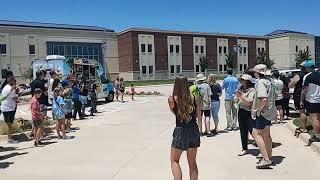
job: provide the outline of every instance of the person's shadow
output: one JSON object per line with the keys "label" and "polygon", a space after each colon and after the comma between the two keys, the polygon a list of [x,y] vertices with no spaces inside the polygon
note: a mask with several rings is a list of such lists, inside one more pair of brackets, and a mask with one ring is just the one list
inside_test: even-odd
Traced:
{"label": "person's shadow", "polygon": [[15,152],[2,156],[0,156],[0,161],[10,158],[17,156],[28,154],[28,152],[18,153],[19,152]]}
{"label": "person's shadow", "polygon": [[0,169],[4,169],[9,167],[11,165],[15,163],[12,162],[0,162]]}
{"label": "person's shadow", "polygon": [[286,157],[282,156],[273,156],[272,158],[273,162],[272,166],[278,166],[276,165],[281,164]]}

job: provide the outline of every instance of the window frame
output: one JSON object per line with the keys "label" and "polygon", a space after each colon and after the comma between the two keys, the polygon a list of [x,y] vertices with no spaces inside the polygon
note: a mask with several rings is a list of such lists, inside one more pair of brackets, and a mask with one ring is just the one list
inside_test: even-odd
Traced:
{"label": "window frame", "polygon": [[169,51],[171,54],[174,53],[174,45],[170,45],[169,47]]}
{"label": "window frame", "polygon": [[140,46],[142,54],[143,53],[147,52],[146,51],[146,44],[141,44]]}
{"label": "window frame", "polygon": [[[0,44],[0,55],[6,55],[7,53],[7,45],[5,44]],[[5,51],[2,51],[3,50]]]}
{"label": "window frame", "polygon": [[147,66],[141,66],[141,71],[142,75],[146,75],[147,73]]}
{"label": "window frame", "polygon": [[[152,53],[153,51],[153,45],[152,44],[148,44],[148,53]],[[151,49],[151,50],[150,51],[150,49]]]}
{"label": "window frame", "polygon": [[170,65],[170,73],[173,74],[175,73],[175,66],[174,65]]}
{"label": "window frame", "polygon": [[176,73],[179,74],[181,73],[181,65],[176,65]]}
{"label": "window frame", "polygon": [[180,45],[176,45],[175,48],[176,48],[175,51],[177,54],[180,54]]}
{"label": "window frame", "polygon": [[298,52],[299,50],[299,48],[297,44],[296,47],[295,51],[296,50],[295,52]]}
{"label": "window frame", "polygon": [[204,46],[201,45],[200,48],[200,53],[203,54],[204,52]]}
{"label": "window frame", "polygon": [[218,49],[218,53],[221,54],[222,54],[222,46],[219,46]]}
{"label": "window frame", "polygon": [[224,46],[223,50],[224,54],[227,54],[227,46]]}
{"label": "window frame", "polygon": [[247,47],[243,47],[243,53],[246,54],[247,54]]}
{"label": "window frame", "polygon": [[149,73],[148,71],[149,74],[153,74],[153,65],[149,65],[148,69]]}
{"label": "window frame", "polygon": [[199,46],[197,44],[195,47],[195,53],[198,54],[199,52]]}
{"label": "window frame", "polygon": [[200,72],[200,65],[197,64],[195,68],[197,74],[198,73]]}

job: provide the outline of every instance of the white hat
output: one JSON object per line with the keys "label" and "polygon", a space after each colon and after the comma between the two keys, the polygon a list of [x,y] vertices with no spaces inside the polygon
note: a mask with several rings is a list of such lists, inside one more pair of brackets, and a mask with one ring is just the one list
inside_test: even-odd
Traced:
{"label": "white hat", "polygon": [[198,74],[197,77],[197,81],[203,81],[207,78],[202,74]]}
{"label": "white hat", "polygon": [[252,76],[247,74],[243,74],[241,77],[241,79],[245,80],[252,81]]}
{"label": "white hat", "polygon": [[259,64],[255,66],[254,69],[255,72],[265,75],[266,75],[270,74],[267,72],[267,66],[263,64]]}

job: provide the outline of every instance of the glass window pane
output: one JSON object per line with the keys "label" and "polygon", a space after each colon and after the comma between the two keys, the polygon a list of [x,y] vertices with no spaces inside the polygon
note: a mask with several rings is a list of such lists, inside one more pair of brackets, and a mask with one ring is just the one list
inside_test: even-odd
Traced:
{"label": "glass window pane", "polygon": [[145,47],[146,49],[145,45],[146,44],[141,44],[141,52],[146,52]]}
{"label": "glass window pane", "polygon": [[248,48],[244,47],[243,52],[245,55],[247,53],[247,49]]}
{"label": "glass window pane", "polygon": [[170,45],[170,53],[173,53],[174,51],[174,45]]}
{"label": "glass window pane", "polygon": [[240,71],[244,70],[242,69],[243,67],[241,63],[240,66]]}
{"label": "glass window pane", "polygon": [[247,70],[247,64],[244,64],[244,70]]}
{"label": "glass window pane", "polygon": [[56,55],[59,55],[59,46],[58,45],[54,45],[53,49],[54,47],[54,53],[52,54]]}
{"label": "glass window pane", "polygon": [[34,55],[35,53],[35,45],[29,45],[29,53],[30,55]]}
{"label": "glass window pane", "polygon": [[224,71],[227,71],[227,65],[224,65]]}
{"label": "glass window pane", "polygon": [[219,53],[222,53],[222,46],[219,46]]}
{"label": "glass window pane", "polygon": [[176,68],[176,73],[180,73],[180,65],[177,65]]}
{"label": "glass window pane", "polygon": [[170,71],[173,75],[174,73],[174,65],[171,65],[170,67]]}
{"label": "glass window pane", "polygon": [[219,67],[219,71],[223,71],[222,67],[223,67],[220,63]]}
{"label": "glass window pane", "polygon": [[59,49],[59,55],[60,55],[64,56],[65,51],[64,50],[64,46],[61,46],[60,44]]}
{"label": "glass window pane", "polygon": [[78,46],[78,56],[82,56],[83,54],[83,47],[82,46]]}
{"label": "glass window pane", "polygon": [[199,46],[195,46],[195,53],[199,53]]}
{"label": "glass window pane", "polygon": [[266,51],[264,50],[266,49],[262,48],[262,52]]}
{"label": "glass window pane", "polygon": [[78,56],[77,50],[78,50],[77,46],[72,46],[72,56],[74,57]]}
{"label": "glass window pane", "polygon": [[98,55],[98,47],[93,47],[93,53],[94,55]]}
{"label": "glass window pane", "polygon": [[88,55],[94,54],[93,53],[93,47],[89,46],[88,49]]}
{"label": "glass window pane", "polygon": [[176,53],[180,53],[180,46],[178,45],[176,45]]}
{"label": "glass window pane", "polygon": [[142,74],[146,74],[146,66],[142,66]]}
{"label": "glass window pane", "polygon": [[149,66],[149,74],[153,74],[153,66]]}
{"label": "glass window pane", "polygon": [[0,54],[6,54],[6,44],[0,44]]}
{"label": "glass window pane", "polygon": [[70,56],[72,54],[71,51],[71,46],[67,45],[66,48],[66,56]]}
{"label": "glass window pane", "polygon": [[152,48],[152,44],[148,44],[148,52],[152,52],[153,51]]}
{"label": "glass window pane", "polygon": [[224,46],[224,51],[225,55],[227,52],[227,48],[228,47]]}
{"label": "glass window pane", "polygon": [[200,46],[201,50],[200,48],[201,53],[204,53],[204,46]]}
{"label": "glass window pane", "polygon": [[198,65],[196,65],[196,72],[200,72],[200,66]]}
{"label": "glass window pane", "polygon": [[89,47],[85,46],[83,48],[83,55],[88,55],[88,48]]}

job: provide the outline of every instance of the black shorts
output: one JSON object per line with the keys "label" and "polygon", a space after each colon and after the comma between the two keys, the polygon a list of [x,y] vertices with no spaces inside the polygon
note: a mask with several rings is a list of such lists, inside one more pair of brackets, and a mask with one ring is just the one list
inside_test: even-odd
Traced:
{"label": "black shorts", "polygon": [[171,147],[184,151],[188,150],[190,148],[196,148],[200,147],[200,133],[198,128],[195,124],[195,126],[189,127],[176,127],[174,130],[173,134],[173,138]]}
{"label": "black shorts", "polygon": [[283,103],[283,99],[279,100],[276,100],[275,103],[276,106],[280,106],[281,105],[282,107]]}
{"label": "black shorts", "polygon": [[203,113],[205,117],[210,117],[211,116],[210,111],[211,110],[201,110],[201,116],[203,116]]}
{"label": "black shorts", "polygon": [[15,118],[15,115],[16,111],[11,111],[7,112],[3,112],[3,116],[4,116],[5,123],[8,123],[6,124],[11,123],[12,124]]}
{"label": "black shorts", "polygon": [[271,121],[268,120],[261,115],[259,117],[257,116],[255,120],[252,121],[253,128],[261,130],[266,128],[267,126],[271,126]]}
{"label": "black shorts", "polygon": [[69,120],[70,119],[74,116],[72,116],[72,111],[71,113],[67,113],[65,116],[65,118]]}
{"label": "black shorts", "polygon": [[43,126],[43,120],[33,120],[33,124],[35,128],[38,128]]}
{"label": "black shorts", "polygon": [[307,101],[305,101],[304,106],[305,104],[306,111],[309,113],[320,113],[320,103],[311,103]]}

